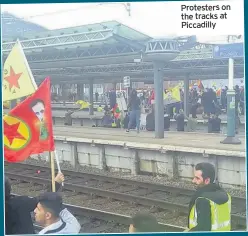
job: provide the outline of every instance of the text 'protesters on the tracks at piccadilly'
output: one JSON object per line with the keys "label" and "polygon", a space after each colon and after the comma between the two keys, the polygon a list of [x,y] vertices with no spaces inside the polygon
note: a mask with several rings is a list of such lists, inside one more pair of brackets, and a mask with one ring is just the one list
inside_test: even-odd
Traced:
{"label": "text 'protesters on the tracks at piccadilly'", "polygon": [[[173,22],[177,22],[176,24],[178,29],[185,35],[193,35],[197,32],[204,35],[215,34],[214,32],[218,31],[220,35],[230,34],[241,34],[243,27],[239,26],[235,23],[239,18],[241,23],[243,20],[242,10],[243,8],[243,2],[239,0],[235,1],[216,1],[194,2],[188,1],[182,2],[178,2],[176,8],[172,8],[175,13],[172,17],[176,17]],[[227,30],[232,31],[228,33]]]}

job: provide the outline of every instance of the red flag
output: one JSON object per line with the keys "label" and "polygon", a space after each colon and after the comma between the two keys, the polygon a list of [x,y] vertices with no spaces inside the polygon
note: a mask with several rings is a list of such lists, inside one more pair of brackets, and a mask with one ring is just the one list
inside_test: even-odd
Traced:
{"label": "red flag", "polygon": [[155,100],[155,94],[154,90],[153,90],[151,95],[149,99],[149,104],[151,104],[151,101],[154,100]]}
{"label": "red flag", "polygon": [[6,161],[13,162],[19,162],[23,161],[33,154],[37,154],[42,153],[45,151],[54,151],[54,144],[52,124],[51,99],[50,90],[50,78],[46,78],[40,86],[35,93],[26,99],[12,110],[10,111],[8,115],[4,116],[4,156]]}
{"label": "red flag", "polygon": [[112,109],[113,114],[116,119],[119,119],[120,115],[120,111],[117,102],[114,107]]}
{"label": "red flag", "polygon": [[201,90],[205,89],[204,88],[203,84],[202,84],[201,80],[198,80],[197,83],[198,88]]}

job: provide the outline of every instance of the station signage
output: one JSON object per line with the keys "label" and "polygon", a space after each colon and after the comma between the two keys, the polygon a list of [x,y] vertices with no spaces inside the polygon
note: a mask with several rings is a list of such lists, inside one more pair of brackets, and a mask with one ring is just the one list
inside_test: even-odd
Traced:
{"label": "station signage", "polygon": [[244,47],[243,43],[235,43],[233,44],[225,44],[215,45],[213,48],[213,57],[214,59],[227,58],[243,57],[244,55]]}
{"label": "station signage", "polygon": [[130,80],[130,76],[125,76],[123,79],[123,84],[124,88],[129,88],[131,84]]}

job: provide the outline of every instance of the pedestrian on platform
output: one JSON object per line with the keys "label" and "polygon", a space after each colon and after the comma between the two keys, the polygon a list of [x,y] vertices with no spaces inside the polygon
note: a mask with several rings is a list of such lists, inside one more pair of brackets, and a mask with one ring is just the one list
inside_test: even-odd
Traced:
{"label": "pedestrian on platform", "polygon": [[53,192],[48,192],[39,196],[39,200],[37,206],[34,211],[35,215],[35,219],[37,223],[38,223],[45,228],[38,233],[40,234],[76,234],[80,232],[81,226],[77,220],[67,209],[63,207],[62,198],[59,193]]}
{"label": "pedestrian on platform", "polygon": [[185,124],[185,117],[184,113],[182,109],[180,109],[179,112],[180,113],[174,116],[176,117],[174,117],[176,121],[177,127],[177,131],[184,132]]}
{"label": "pedestrian on platform", "polygon": [[98,102],[99,96],[99,94],[96,90],[95,95],[95,101]]}
{"label": "pedestrian on platform", "polygon": [[215,169],[213,165],[209,163],[200,163],[195,166],[193,182],[197,187],[196,193],[195,193],[190,202],[189,206],[188,229],[185,231],[231,231],[231,199],[230,195],[223,190],[215,181]]}
{"label": "pedestrian on platform", "polygon": [[[38,198],[36,197],[32,198],[27,196],[12,196],[11,193],[11,184],[9,179],[5,177],[5,231],[6,235],[23,234],[34,234],[35,232],[33,227],[33,223],[31,217],[31,212],[33,212],[36,207],[38,203]],[[56,189],[56,190],[60,190],[61,184],[64,180],[64,177],[62,173],[60,173],[55,177]]]}
{"label": "pedestrian on platform", "polygon": [[198,123],[196,118],[193,118],[193,115],[190,117],[191,116],[187,117],[187,124],[186,128],[187,132],[195,132],[197,128],[197,125]]}
{"label": "pedestrian on platform", "polygon": [[170,129],[170,116],[169,115],[165,113],[164,116],[164,131],[169,131]]}
{"label": "pedestrian on platform", "polygon": [[161,232],[160,227],[155,217],[149,214],[142,213],[138,213],[132,218],[131,223],[129,229],[129,233],[154,232]]}
{"label": "pedestrian on platform", "polygon": [[134,124],[136,124],[137,133],[139,133],[140,129],[140,125],[141,107],[141,103],[140,99],[137,95],[137,91],[135,89],[131,91],[130,98],[128,105],[128,109],[130,109],[130,114],[128,128],[126,131],[127,133],[131,129]]}
{"label": "pedestrian on platform", "polygon": [[211,116],[208,120],[208,133],[220,133],[221,129],[221,120],[218,116],[217,114],[215,115],[211,115]]}

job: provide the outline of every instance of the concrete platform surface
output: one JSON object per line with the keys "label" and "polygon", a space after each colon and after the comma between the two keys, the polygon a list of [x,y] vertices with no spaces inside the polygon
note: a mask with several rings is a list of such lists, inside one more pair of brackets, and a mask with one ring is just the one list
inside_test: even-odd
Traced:
{"label": "concrete platform surface", "polygon": [[165,139],[154,139],[154,132],[141,131],[138,135],[135,131],[130,131],[130,133],[126,133],[124,129],[112,129],[96,128],[76,127],[54,126],[54,135],[63,139],[63,136],[65,139],[76,138],[81,138],[94,140],[98,140],[109,141],[105,143],[111,142],[121,142],[136,143],[137,148],[139,145],[147,148],[152,145],[156,145],[154,147],[169,145],[174,151],[177,146],[179,148],[178,151],[182,150],[189,152],[203,152],[207,150],[217,154],[217,153],[221,152],[221,154],[231,156],[231,154],[245,157],[246,153],[245,142],[245,137],[241,136],[239,137],[242,143],[241,145],[225,145],[220,143],[225,137],[224,135],[218,134],[187,133],[185,132],[165,132]]}

